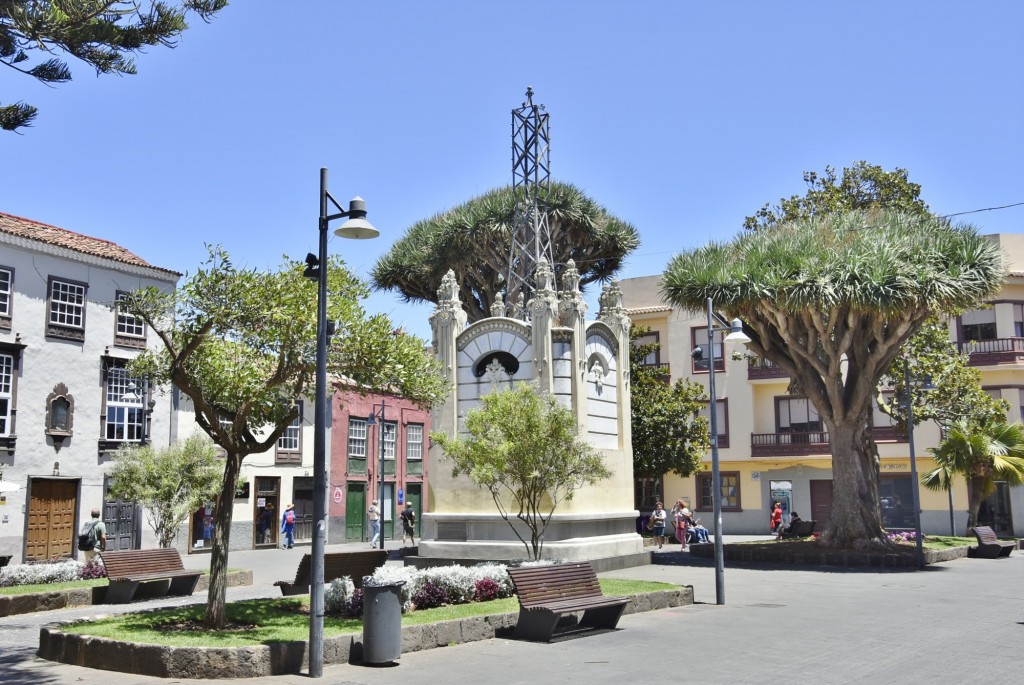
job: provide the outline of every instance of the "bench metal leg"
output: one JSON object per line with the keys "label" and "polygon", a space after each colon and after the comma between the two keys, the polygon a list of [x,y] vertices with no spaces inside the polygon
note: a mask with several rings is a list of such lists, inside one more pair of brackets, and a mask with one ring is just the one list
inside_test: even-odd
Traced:
{"label": "bench metal leg", "polygon": [[118,582],[110,582],[108,586],[106,595],[105,602],[115,604],[131,602],[139,585],[139,581],[120,581]]}
{"label": "bench metal leg", "polygon": [[525,610],[521,608],[513,637],[535,641],[550,641],[559,620],[559,615],[544,609]]}
{"label": "bench metal leg", "polygon": [[585,611],[580,621],[581,626],[612,629],[616,627],[625,609],[625,604],[605,607],[592,608]]}
{"label": "bench metal leg", "polygon": [[199,579],[198,575],[194,576],[183,576],[172,579],[167,595],[178,595],[187,596],[192,595]]}

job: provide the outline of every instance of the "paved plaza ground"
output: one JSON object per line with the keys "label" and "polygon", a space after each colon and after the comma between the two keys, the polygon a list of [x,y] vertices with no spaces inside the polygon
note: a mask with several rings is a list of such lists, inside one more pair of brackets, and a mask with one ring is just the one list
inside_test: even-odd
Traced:
{"label": "paved plaza ground", "polygon": [[[998,560],[964,559],[929,566],[925,571],[849,571],[831,568],[725,567],[725,606],[716,606],[714,565],[674,553],[663,558],[673,562],[609,572],[601,575],[694,585],[695,605],[625,616],[616,631],[543,644],[497,639],[407,654],[392,667],[326,666],[320,682],[364,685],[570,683],[629,685],[640,682],[672,682],[777,684],[978,682],[989,684],[1019,682],[1024,668],[1024,552],[1018,550],[1011,558]],[[62,683],[109,685],[210,682],[184,679],[159,679],[51,663],[34,657],[40,624],[106,612],[108,607],[87,607],[0,619],[0,681],[7,685]],[[280,595],[272,581],[291,576],[304,549],[232,552],[230,566],[253,568],[255,586],[229,589],[229,599]],[[236,685],[310,683],[305,674],[225,681]],[[184,600],[155,600],[131,605],[128,609],[206,600],[203,594]],[[190,556],[187,565],[201,568],[209,558]],[[365,545],[331,545],[328,550],[369,548]]]}

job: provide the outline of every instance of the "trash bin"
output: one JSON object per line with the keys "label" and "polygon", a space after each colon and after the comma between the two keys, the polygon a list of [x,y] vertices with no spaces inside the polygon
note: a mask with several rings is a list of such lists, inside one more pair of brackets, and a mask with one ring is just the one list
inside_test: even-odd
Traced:
{"label": "trash bin", "polygon": [[373,585],[373,578],[367,575],[363,580],[363,662],[371,664],[387,663],[399,658],[401,654],[402,587],[405,581],[390,582],[380,585]]}

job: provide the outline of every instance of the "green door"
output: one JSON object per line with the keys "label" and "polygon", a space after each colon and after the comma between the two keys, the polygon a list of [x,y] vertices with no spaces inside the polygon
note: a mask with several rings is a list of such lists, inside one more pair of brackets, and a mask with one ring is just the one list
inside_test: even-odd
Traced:
{"label": "green door", "polygon": [[422,514],[422,503],[421,492],[422,484],[416,483],[412,484],[407,484],[406,501],[410,502],[415,513],[415,526],[414,524],[415,535],[417,539],[420,537]]}
{"label": "green door", "polygon": [[365,540],[364,529],[364,519],[366,508],[365,483],[349,483],[347,487],[345,528],[345,538],[347,542],[356,542]]}

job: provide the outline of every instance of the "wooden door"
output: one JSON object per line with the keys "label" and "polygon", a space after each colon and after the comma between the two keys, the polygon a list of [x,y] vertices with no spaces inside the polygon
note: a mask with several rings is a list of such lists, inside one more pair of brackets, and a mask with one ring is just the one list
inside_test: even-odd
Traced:
{"label": "wooden door", "polygon": [[110,478],[105,476],[104,485],[104,505],[102,517],[106,530],[107,541],[106,550],[130,550],[139,548],[140,519],[138,513],[139,508],[136,503],[122,500],[112,499],[109,495]]}
{"label": "wooden door", "polygon": [[364,532],[366,506],[365,483],[348,483],[346,498],[345,540],[349,542],[356,542],[366,540]]}
{"label": "wooden door", "polygon": [[33,478],[30,482],[30,493],[25,546],[25,559],[29,561],[43,561],[54,558],[68,558],[73,557],[77,535],[75,528],[77,506],[78,480],[66,479],[41,479]]}
{"label": "wooden door", "polygon": [[292,502],[295,506],[295,525],[294,536],[296,540],[312,541],[313,505],[313,477],[295,477],[293,483],[293,497]]}
{"label": "wooden door", "polygon": [[811,517],[816,523],[815,530],[820,532],[825,530],[828,526],[830,520],[833,503],[833,481],[829,480],[810,480]]}

